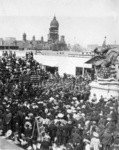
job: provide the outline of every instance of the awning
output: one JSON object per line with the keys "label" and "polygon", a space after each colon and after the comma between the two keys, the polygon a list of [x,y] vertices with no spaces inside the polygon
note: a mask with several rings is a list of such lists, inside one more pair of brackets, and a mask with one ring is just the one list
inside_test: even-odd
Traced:
{"label": "awning", "polygon": [[97,61],[102,60],[106,59],[105,58],[101,56],[96,56],[92,58],[86,62],[85,63],[89,64],[93,64]]}
{"label": "awning", "polygon": [[100,66],[104,61],[104,59],[94,62],[95,67],[96,66]]}

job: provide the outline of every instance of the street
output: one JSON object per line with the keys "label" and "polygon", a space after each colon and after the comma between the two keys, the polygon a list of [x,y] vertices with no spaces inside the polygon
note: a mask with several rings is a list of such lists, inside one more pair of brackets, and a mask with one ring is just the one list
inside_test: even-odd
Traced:
{"label": "street", "polygon": [[1,137],[0,138],[0,150],[23,150],[23,149],[14,144],[11,140],[6,140],[5,138]]}

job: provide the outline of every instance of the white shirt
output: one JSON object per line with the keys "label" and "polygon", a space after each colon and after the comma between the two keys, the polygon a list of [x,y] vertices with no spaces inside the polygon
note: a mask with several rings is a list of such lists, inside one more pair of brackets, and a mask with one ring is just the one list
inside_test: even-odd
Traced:
{"label": "white shirt", "polygon": [[93,137],[91,140],[90,147],[93,147],[94,149],[95,150],[99,150],[100,144],[100,140],[97,138]]}

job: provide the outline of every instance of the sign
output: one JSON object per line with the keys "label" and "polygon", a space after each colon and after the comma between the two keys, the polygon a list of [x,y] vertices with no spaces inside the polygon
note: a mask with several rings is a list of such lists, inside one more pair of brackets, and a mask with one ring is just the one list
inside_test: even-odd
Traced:
{"label": "sign", "polygon": [[36,83],[40,81],[40,75],[31,75],[30,78],[30,82],[33,82],[31,83],[35,82],[36,82]]}
{"label": "sign", "polygon": [[45,132],[45,127],[43,125],[43,120],[45,120],[41,117],[39,116],[35,118],[35,120],[37,128],[38,136],[37,137],[37,141],[43,141],[43,137],[42,133]]}

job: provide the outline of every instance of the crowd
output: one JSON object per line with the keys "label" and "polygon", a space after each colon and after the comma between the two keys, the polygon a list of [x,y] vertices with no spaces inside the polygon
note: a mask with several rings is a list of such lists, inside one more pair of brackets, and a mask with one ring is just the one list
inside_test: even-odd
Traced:
{"label": "crowd", "polygon": [[57,72],[51,79],[51,74],[41,68],[40,64],[35,61],[33,57],[33,53],[27,53],[25,58],[18,58],[15,53],[9,52],[4,52],[0,60],[0,134],[5,136],[5,137],[13,140],[17,144],[25,149],[32,150],[48,150],[52,149],[77,150],[110,150],[112,149],[119,150],[119,134],[118,111],[118,102],[116,98],[112,96],[108,98],[101,96],[99,100],[97,100],[96,93],[90,100],[90,88],[89,84],[91,80],[90,75],[85,74],[85,76],[73,77],[68,77],[65,73],[64,77],[60,77]]}

